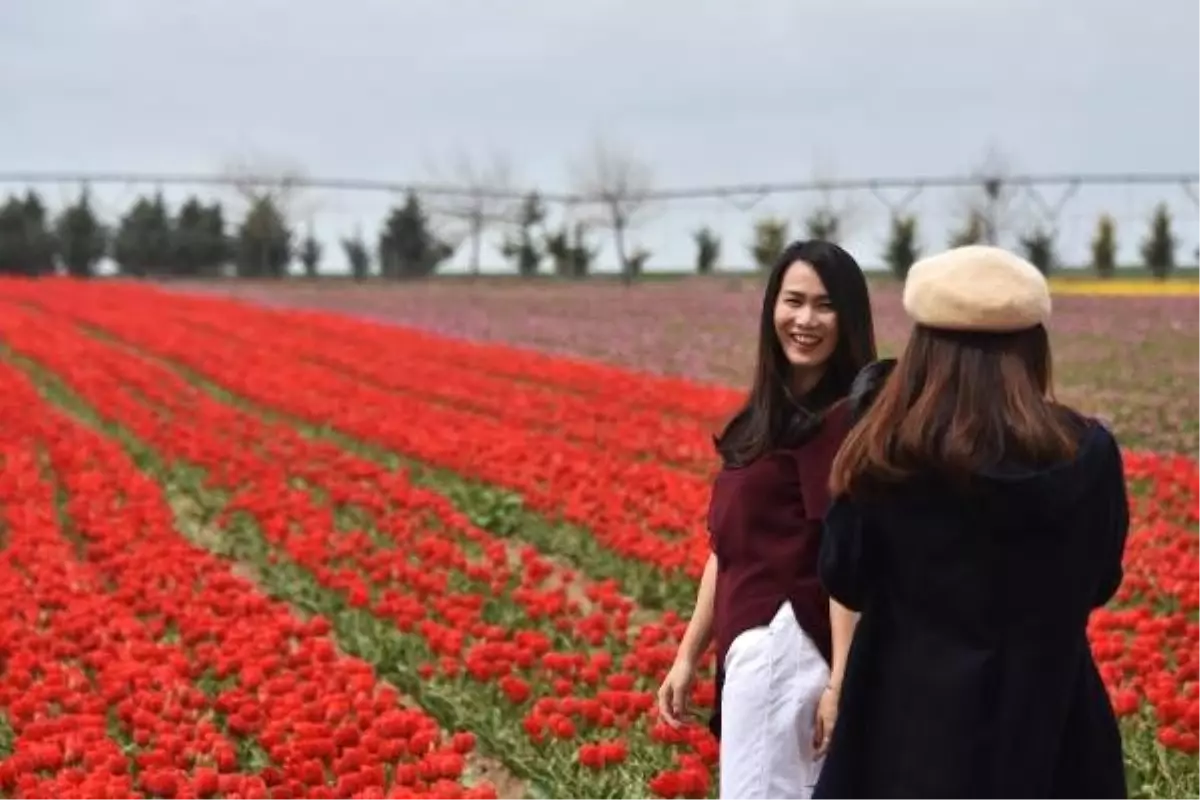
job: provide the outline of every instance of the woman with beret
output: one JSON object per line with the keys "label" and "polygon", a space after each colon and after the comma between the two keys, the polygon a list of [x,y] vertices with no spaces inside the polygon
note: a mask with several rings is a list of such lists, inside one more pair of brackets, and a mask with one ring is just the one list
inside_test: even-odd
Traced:
{"label": "woman with beret", "polygon": [[805,798],[811,796],[837,702],[829,687],[841,677],[853,617],[849,611],[832,608],[818,581],[816,562],[832,458],[851,424],[847,395],[858,372],[876,356],[867,282],[854,258],[835,244],[808,240],[788,246],[768,277],[762,304],[755,380],[746,402],[715,441],[723,465],[714,482],[708,517],[711,552],[700,583],[695,609],[672,666],[658,693],[660,716],[677,727],[684,718],[700,655],[715,638],[718,672],[716,709],[710,727],[720,738],[720,796],[726,798]]}
{"label": "woman with beret", "polygon": [[916,324],[906,348],[860,423],[849,433],[831,468],[831,504],[819,553],[819,576],[833,599],[860,614],[846,666],[836,727],[816,791],[818,797],[1124,797],[1126,793],[1120,732],[1085,635],[1089,613],[1112,598],[1122,579],[1122,557],[1129,521],[1121,452],[1107,428],[1053,400],[1047,328],[1052,303],[1045,279],[1030,263],[999,248],[970,245],[915,263],[904,287],[903,306]]}

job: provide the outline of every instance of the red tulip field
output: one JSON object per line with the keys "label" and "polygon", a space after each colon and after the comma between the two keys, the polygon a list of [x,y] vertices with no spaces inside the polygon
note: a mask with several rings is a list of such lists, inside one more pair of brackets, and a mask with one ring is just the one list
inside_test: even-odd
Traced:
{"label": "red tulip field", "polygon": [[[752,364],[758,290],[729,284],[487,286],[487,282],[401,287],[232,287],[194,294],[132,283],[0,280],[0,597],[9,610],[0,624],[0,797],[714,797],[717,744],[702,724],[676,731],[658,720],[653,694],[675,655],[707,551],[704,518],[714,461],[710,436],[738,401]],[[1111,421],[1123,446],[1133,504],[1124,583],[1114,601],[1090,620],[1090,641],[1123,727],[1131,792],[1139,797],[1196,796],[1200,722],[1200,473],[1197,466],[1197,298],[1056,297],[1055,372],[1060,397]],[[883,350],[893,353],[906,331],[894,286],[873,289]],[[691,702],[699,724],[714,698],[710,662]]]}

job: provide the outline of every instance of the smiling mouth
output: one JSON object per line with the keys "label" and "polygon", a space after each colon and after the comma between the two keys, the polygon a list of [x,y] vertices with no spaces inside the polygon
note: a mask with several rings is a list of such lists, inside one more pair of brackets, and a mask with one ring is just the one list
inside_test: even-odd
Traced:
{"label": "smiling mouth", "polygon": [[798,346],[805,349],[810,349],[820,344],[823,338],[812,334],[798,333],[793,333],[789,335],[789,339]]}

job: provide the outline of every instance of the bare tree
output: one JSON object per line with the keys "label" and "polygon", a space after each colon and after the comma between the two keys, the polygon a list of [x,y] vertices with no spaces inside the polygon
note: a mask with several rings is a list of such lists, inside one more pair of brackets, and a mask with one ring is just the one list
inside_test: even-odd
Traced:
{"label": "bare tree", "polygon": [[[1013,223],[1011,203],[1017,192],[1011,181],[1012,173],[1010,161],[995,145],[989,145],[978,165],[971,171],[975,183],[959,196],[956,202],[959,214],[967,221],[965,230],[969,229],[977,231],[977,240],[984,244],[997,245]],[[967,234],[961,232],[954,237],[954,241],[961,241]]]}
{"label": "bare tree", "polygon": [[808,205],[803,218],[803,229],[807,237],[839,243],[846,239],[859,219],[862,210],[849,193],[839,193],[836,188],[835,171],[829,158],[819,156],[814,159],[813,182],[817,187],[815,201]]}
{"label": "bare tree", "polygon": [[582,196],[583,202],[599,204],[602,214],[596,222],[612,230],[615,248],[623,280],[627,284],[632,282],[637,265],[631,262],[626,238],[628,231],[638,223],[649,208],[653,184],[650,167],[629,150],[603,138],[596,138],[585,158],[574,166],[576,191]]}
{"label": "bare tree", "polygon": [[473,276],[479,274],[483,235],[492,225],[514,223],[520,201],[513,187],[511,161],[499,152],[492,152],[485,161],[475,162],[465,151],[459,150],[451,164],[449,181],[442,180],[436,165],[429,169],[437,183],[448,183],[463,189],[463,195],[441,198],[437,205],[428,207],[432,216],[463,225],[465,229],[457,238],[470,240],[469,268]]}
{"label": "bare tree", "polygon": [[299,163],[288,158],[260,153],[251,153],[227,158],[219,171],[236,194],[250,208],[264,200],[269,200],[286,218],[295,215],[311,217],[316,208],[316,203],[310,198],[305,198],[307,173]]}

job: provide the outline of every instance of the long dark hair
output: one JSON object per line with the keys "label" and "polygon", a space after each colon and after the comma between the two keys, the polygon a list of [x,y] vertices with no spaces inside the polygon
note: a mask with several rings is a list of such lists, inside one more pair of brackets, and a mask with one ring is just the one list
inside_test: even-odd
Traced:
{"label": "long dark hair", "polygon": [[[786,247],[770,272],[762,300],[757,361],[754,380],[747,399],[714,442],[725,466],[744,466],[772,450],[799,446],[819,428],[825,408],[847,395],[853,379],[863,367],[877,358],[868,286],[858,262],[837,244],[820,240],[795,241]],[[775,308],[786,273],[797,261],[811,265],[825,287],[837,316],[838,340],[818,386],[802,397],[795,397],[788,386],[791,367],[780,344],[774,323]]]}
{"label": "long dark hair", "polygon": [[831,468],[830,487],[833,495],[865,492],[903,481],[916,474],[937,474],[957,481],[1007,462],[1028,466],[1044,466],[1070,459],[1076,452],[1080,417],[1053,400],[1052,361],[1047,329],[1040,325],[1015,333],[958,332],[937,330],[917,325],[904,352],[870,408],[845,440]]}

